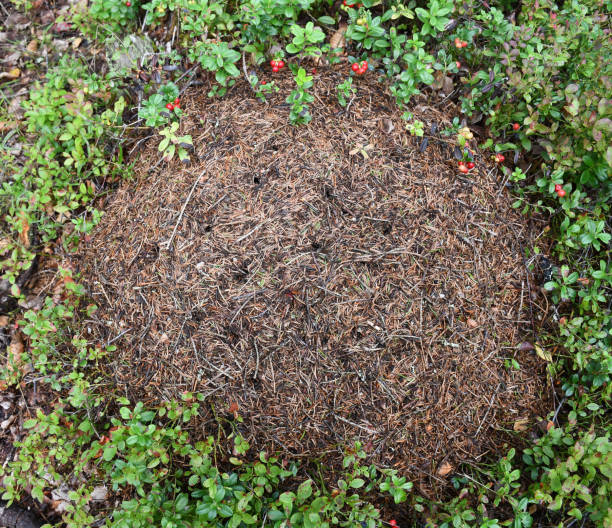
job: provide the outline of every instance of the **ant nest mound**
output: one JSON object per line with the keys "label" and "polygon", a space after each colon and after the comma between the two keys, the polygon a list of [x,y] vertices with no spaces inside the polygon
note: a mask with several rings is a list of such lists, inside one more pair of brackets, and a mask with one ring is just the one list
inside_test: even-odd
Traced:
{"label": "ant nest mound", "polygon": [[400,468],[421,481],[444,480],[461,461],[478,459],[512,440],[512,431],[530,428],[546,410],[544,362],[518,344],[531,339],[533,319],[539,315],[538,291],[524,258],[543,222],[521,216],[512,209],[502,174],[477,156],[475,169],[467,175],[458,174],[452,138],[437,133],[450,125],[450,116],[423,104],[411,110],[424,124],[426,139],[410,137],[384,87],[367,78],[358,80],[356,95],[348,111],[337,105],[336,87],[347,75],[329,70],[316,75],[311,124],[295,128],[288,123],[289,108],[284,102],[292,87],[289,73],[275,76],[280,91],[263,103],[255,99],[247,84],[237,84],[223,100],[208,100],[205,88],[185,92],[180,133],[193,135],[192,165],[159,163],[158,140],[149,141],[136,165],[136,180],[127,181],[105,200],[105,214],[92,239],[73,260],[100,309],[87,323],[94,335],[119,347],[105,367],[109,377],[130,395],[151,403],[196,390],[205,396],[200,429],[204,435],[215,431],[217,420],[239,414],[245,421],[237,427],[256,448],[283,451],[286,456],[327,456],[335,461],[340,447],[360,439],[377,462]]}

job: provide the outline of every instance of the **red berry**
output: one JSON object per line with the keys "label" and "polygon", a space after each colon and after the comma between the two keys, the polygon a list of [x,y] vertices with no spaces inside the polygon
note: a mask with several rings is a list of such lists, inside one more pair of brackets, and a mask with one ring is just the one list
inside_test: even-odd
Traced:
{"label": "red berry", "polygon": [[125,4],[128,8],[129,7],[131,6],[131,2],[128,0],[125,2]]}
{"label": "red berry", "polygon": [[267,84],[266,81],[261,81],[261,85],[266,85]]}
{"label": "red berry", "polygon": [[462,42],[459,38],[455,38],[454,41],[454,43],[457,48],[461,48],[462,46]]}
{"label": "red berry", "polygon": [[174,107],[175,111],[177,109],[180,109],[180,104],[175,104]]}
{"label": "red berry", "polygon": [[317,72],[316,68],[313,68],[312,70],[312,74],[316,74]]}
{"label": "red berry", "polygon": [[165,105],[166,109],[168,109],[170,111],[174,110],[174,105],[172,103],[168,103]]}
{"label": "red berry", "polygon": [[520,125],[519,123],[515,123],[511,126],[514,128],[512,129],[516,131],[520,129]]}
{"label": "red berry", "polygon": [[566,191],[564,189],[560,189],[557,193],[559,197],[564,197],[566,195]]}
{"label": "red berry", "polygon": [[397,522],[393,519],[389,520],[389,525],[392,527],[398,527],[398,526]]}
{"label": "red berry", "polygon": [[273,67],[277,66],[277,61],[275,60],[270,60],[270,66]]}
{"label": "red berry", "polygon": [[555,191],[558,192],[562,189],[562,185],[558,184],[557,183],[554,187]]}
{"label": "red berry", "polygon": [[279,67],[277,66],[273,66],[272,69],[272,71],[276,73],[277,72],[279,71]]}
{"label": "red berry", "polygon": [[277,65],[279,69],[281,69],[285,66],[285,62],[283,60],[279,60],[278,62],[277,60]]}
{"label": "red berry", "polygon": [[462,164],[460,164],[458,168],[461,173],[468,173],[469,170],[466,165]]}
{"label": "red berry", "polygon": [[470,161],[470,162],[467,163],[467,168],[471,170],[472,169],[475,167],[475,163]]}
{"label": "red berry", "polygon": [[358,63],[353,63],[351,67],[354,72],[359,72],[357,71],[361,68],[360,67]]}
{"label": "red berry", "polygon": [[505,160],[505,156],[502,154],[499,153],[495,155],[495,160],[497,163],[501,163]]}
{"label": "red berry", "polygon": [[180,104],[180,99],[178,97],[174,100],[173,104],[176,106]]}
{"label": "red berry", "polygon": [[458,61],[456,61],[456,65],[457,69],[460,69],[461,67],[461,63]]}

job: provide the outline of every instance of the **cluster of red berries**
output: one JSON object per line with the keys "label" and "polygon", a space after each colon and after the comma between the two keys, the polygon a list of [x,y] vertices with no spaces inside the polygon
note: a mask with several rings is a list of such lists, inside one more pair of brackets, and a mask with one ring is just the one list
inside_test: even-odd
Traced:
{"label": "cluster of red berries", "polygon": [[165,105],[166,109],[170,111],[174,111],[176,109],[180,109],[180,99],[177,97],[174,101],[173,103],[168,103]]}
{"label": "cluster of red berries", "polygon": [[270,63],[271,68],[272,66],[272,71],[276,73],[280,70],[285,67],[285,62],[282,60],[271,60]]}
{"label": "cluster of red berries", "polygon": [[353,72],[354,72],[358,75],[362,75],[367,71],[368,67],[368,62],[366,61],[362,61],[361,64],[356,62],[352,64],[351,68]]}
{"label": "cluster of red berries", "polygon": [[505,160],[505,156],[503,154],[499,153],[496,153],[494,157],[496,163],[501,163]]}
{"label": "cluster of red berries", "polygon": [[456,48],[460,48],[467,47],[468,45],[468,43],[458,38],[455,38],[454,41]]}
{"label": "cluster of red berries", "polygon": [[555,191],[560,198],[564,197],[566,194],[566,192],[560,184],[556,184],[555,187]]}
{"label": "cluster of red berries", "polygon": [[396,520],[392,519],[390,520],[389,521],[389,525],[393,528],[399,528],[399,525],[398,525]]}
{"label": "cluster of red berries", "polygon": [[459,161],[458,166],[458,170],[462,173],[466,174],[467,173],[475,167],[475,163],[472,161],[467,162],[461,161]]}

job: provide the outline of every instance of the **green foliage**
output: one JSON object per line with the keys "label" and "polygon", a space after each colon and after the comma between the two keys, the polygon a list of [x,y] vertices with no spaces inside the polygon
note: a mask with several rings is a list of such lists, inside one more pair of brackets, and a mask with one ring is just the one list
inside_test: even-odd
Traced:
{"label": "green foliage", "polygon": [[203,68],[215,74],[215,78],[221,87],[216,87],[207,94],[210,96],[216,95],[221,96],[225,94],[228,86],[232,86],[235,82],[235,78],[241,74],[235,64],[240,58],[240,53],[232,48],[225,42],[200,41],[195,43],[189,52],[189,58],[193,61],[199,61]]}
{"label": "green foliage", "polygon": [[356,89],[353,85],[353,77],[349,77],[336,87],[337,92],[338,102],[342,107],[346,107],[351,98],[355,96]]}
{"label": "green foliage", "polygon": [[178,122],[174,122],[169,126],[160,131],[163,138],[158,147],[159,152],[163,154],[164,161],[169,162],[171,161],[176,153],[180,161],[187,164],[191,161],[187,150],[193,148],[192,138],[190,135],[178,136],[176,134],[179,126]]}
{"label": "green foliage", "polygon": [[[12,235],[7,250],[9,257],[1,263],[7,277],[12,283],[20,270],[27,268],[35,255],[29,250],[35,236],[43,242],[53,240],[60,234],[62,226],[68,223],[76,224],[82,232],[88,232],[100,217],[89,205],[95,194],[96,182],[115,177],[119,170],[106,148],[110,130],[120,123],[125,104],[122,98],[117,99],[112,107],[106,109],[100,88],[105,86],[106,96],[112,97],[111,90],[98,75],[88,73],[81,63],[66,58],[61,61],[57,68],[47,73],[47,83],[37,86],[31,91],[29,100],[24,105],[27,131],[36,135],[36,140],[25,148],[26,161],[23,167],[15,168],[12,178],[3,182],[0,188],[0,201],[5,221]],[[71,80],[76,72],[79,80]],[[73,216],[78,213],[82,214],[81,218]]]}
{"label": "green foliage", "polygon": [[296,83],[296,87],[287,98],[287,103],[291,103],[290,118],[291,123],[296,124],[304,124],[310,122],[312,117],[309,111],[308,104],[314,101],[314,96],[306,91],[313,86],[312,76],[308,76],[303,68],[299,68],[294,77]]}
{"label": "green foliage", "polygon": [[316,28],[312,22],[308,22],[304,28],[296,24],[291,26],[290,31],[294,35],[292,41],[286,47],[287,52],[293,54],[300,54],[303,56],[318,56],[321,54],[321,50],[318,46],[314,45],[325,40],[325,34],[318,28]]}
{"label": "green foliage", "polygon": [[97,28],[105,33],[120,32],[136,20],[137,9],[139,2],[138,0],[132,1],[130,6],[126,5],[126,0],[92,0],[89,7],[89,15],[94,21],[102,23]]}
{"label": "green foliage", "polygon": [[430,0],[427,9],[425,9],[418,7],[415,10],[416,15],[423,24],[421,28],[421,34],[424,36],[430,36],[435,37],[437,34],[442,32],[450,21],[447,15],[451,14],[454,6],[454,2],[447,0]]}
{"label": "green foliage", "polygon": [[138,114],[139,118],[144,119],[146,126],[154,127],[158,127],[166,124],[171,117],[180,115],[180,109],[175,109],[171,111],[166,108],[166,104],[171,103],[179,96],[179,89],[174,83],[170,82],[161,86],[156,93],[152,94],[148,99],[143,102]]}

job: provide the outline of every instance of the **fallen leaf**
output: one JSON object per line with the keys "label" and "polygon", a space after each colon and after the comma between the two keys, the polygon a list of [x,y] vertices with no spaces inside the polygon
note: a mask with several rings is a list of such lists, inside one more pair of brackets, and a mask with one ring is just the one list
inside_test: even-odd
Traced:
{"label": "fallen leaf", "polygon": [[542,359],[548,362],[552,362],[552,356],[550,352],[543,349],[543,348],[536,344],[535,347],[536,354]]}
{"label": "fallen leaf", "polygon": [[373,145],[369,144],[365,146],[361,145],[358,145],[353,149],[349,152],[349,155],[354,155],[358,153],[361,153],[364,158],[365,159],[369,159],[369,155],[367,154],[367,150],[373,149],[375,147]]}
{"label": "fallen leaf", "polygon": [[522,351],[529,351],[534,349],[533,345],[531,343],[527,342],[523,342],[518,345],[518,349]]}
{"label": "fallen leaf", "polygon": [[26,247],[30,247],[29,233],[30,229],[30,225],[26,216],[25,211],[21,216],[21,230],[19,233],[19,241]]}
{"label": "fallen leaf", "polygon": [[449,462],[444,462],[438,469],[437,473],[438,475],[443,477],[447,475],[452,472],[454,468],[453,467]]}
{"label": "fallen leaf", "polygon": [[84,40],[80,37],[78,37],[73,40],[71,45],[73,50],[75,50],[80,46],[83,41]]}
{"label": "fallen leaf", "polygon": [[380,127],[383,132],[387,134],[391,133],[394,130],[395,126],[391,120],[387,118],[383,118],[379,123],[380,123]]}
{"label": "fallen leaf", "polygon": [[33,40],[29,42],[26,48],[27,51],[31,53],[33,53],[37,51],[38,47],[38,42],[37,40]]}
{"label": "fallen leaf", "polygon": [[52,31],[59,33],[70,31],[72,28],[70,23],[66,22],[56,22],[52,27]]}
{"label": "fallen leaf", "polygon": [[20,368],[23,362],[21,356],[24,350],[24,346],[20,336],[17,332],[13,338],[8,348],[7,361],[8,366],[15,366]]}
{"label": "fallen leaf", "polygon": [[16,51],[12,53],[11,54],[4,57],[1,62],[11,65],[16,64],[19,60],[21,58],[22,54],[20,51]]}
{"label": "fallen leaf", "polygon": [[472,328],[476,328],[478,326],[478,322],[473,319],[469,318],[467,320],[467,325]]}
{"label": "fallen leaf", "polygon": [[21,70],[18,68],[14,68],[6,72],[1,72],[0,75],[0,80],[4,79],[7,80],[13,80],[19,78],[21,74]]}
{"label": "fallen leaf", "polygon": [[528,427],[529,419],[527,418],[520,418],[514,422],[514,426],[513,427],[514,431],[523,431],[527,429]]}
{"label": "fallen leaf", "polygon": [[8,326],[9,324],[9,317],[5,315],[1,316],[0,317],[0,328],[4,328]]}
{"label": "fallen leaf", "polygon": [[30,25],[30,22],[26,16],[22,14],[18,13],[13,13],[6,18],[4,24],[7,29],[13,29],[17,31],[20,31],[26,28]]}
{"label": "fallen leaf", "polygon": [[94,501],[105,501],[108,495],[108,490],[106,486],[96,486],[93,490],[91,496],[91,500]]}
{"label": "fallen leaf", "polygon": [[17,127],[17,123],[15,122],[4,121],[0,121],[0,133],[8,132],[9,131]]}
{"label": "fallen leaf", "polygon": [[[330,41],[330,47],[333,49],[341,49],[345,47],[346,40],[344,36],[347,30],[347,24],[341,24],[336,32],[331,36]],[[337,55],[341,53],[340,51],[335,52]]]}

